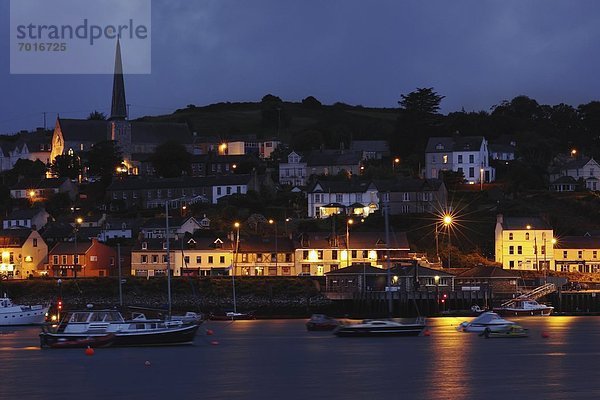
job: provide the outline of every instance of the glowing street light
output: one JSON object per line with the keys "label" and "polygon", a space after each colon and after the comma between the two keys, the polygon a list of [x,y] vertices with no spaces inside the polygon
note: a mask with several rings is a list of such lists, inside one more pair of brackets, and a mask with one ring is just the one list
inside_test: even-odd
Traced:
{"label": "glowing street light", "polygon": [[236,303],[235,284],[235,272],[237,261],[237,260],[239,245],[240,223],[235,221],[234,226],[235,230],[236,228],[236,233],[235,250],[234,259],[232,265],[232,283],[233,305],[233,312],[236,313],[237,311]]}
{"label": "glowing street light", "polygon": [[448,268],[452,267],[451,266],[451,249],[450,228],[451,228],[453,221],[453,216],[449,214],[445,214],[443,217],[442,222],[445,227],[446,227],[448,234]]}
{"label": "glowing street light", "polygon": [[348,267],[350,264],[350,248],[349,239],[350,241],[349,232],[349,226],[353,224],[354,223],[353,219],[348,219],[346,225],[346,262],[347,260],[346,266]]}
{"label": "glowing street light", "polygon": [[278,263],[278,237],[277,224],[275,220],[271,219],[268,220],[268,221],[270,225],[273,225],[275,229],[275,267],[277,271]]}

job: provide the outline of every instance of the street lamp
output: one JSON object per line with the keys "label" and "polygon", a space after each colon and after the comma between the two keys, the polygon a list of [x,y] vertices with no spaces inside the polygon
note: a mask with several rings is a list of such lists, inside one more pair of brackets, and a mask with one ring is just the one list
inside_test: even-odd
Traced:
{"label": "street lamp", "polygon": [[393,159],[392,166],[392,172],[395,173],[396,165],[400,163],[400,158],[397,157]]}
{"label": "street lamp", "polygon": [[78,278],[77,277],[77,265],[79,261],[79,258],[77,244],[77,239],[79,226],[82,224],[83,220],[80,216],[75,219],[74,234],[74,248],[73,263],[74,279]]}
{"label": "street lamp", "polygon": [[440,277],[441,276],[438,275],[434,276],[434,281],[436,289],[436,313],[440,312],[439,311],[439,285]]}
{"label": "street lamp", "polygon": [[448,268],[450,268],[451,264],[451,248],[450,229],[453,222],[453,217],[449,214],[445,214],[442,220],[443,225],[447,228],[448,238]]}
{"label": "street lamp", "polygon": [[484,190],[483,189],[484,173],[484,168],[480,168],[480,191]]}
{"label": "street lamp", "polygon": [[273,219],[269,219],[269,224],[273,225],[275,229],[275,263],[276,273],[277,275],[278,259],[278,236],[277,223]]}
{"label": "street lamp", "polygon": [[237,311],[236,303],[235,284],[235,275],[239,245],[240,223],[235,221],[234,226],[236,230],[236,237],[234,255],[234,260],[233,260],[231,273],[232,277],[232,285],[233,305],[233,312],[236,313]]}
{"label": "street lamp", "polygon": [[350,241],[349,232],[349,226],[353,224],[354,223],[353,219],[348,219],[346,225],[346,259],[347,263],[346,267],[348,267],[350,264],[350,248],[349,239]]}

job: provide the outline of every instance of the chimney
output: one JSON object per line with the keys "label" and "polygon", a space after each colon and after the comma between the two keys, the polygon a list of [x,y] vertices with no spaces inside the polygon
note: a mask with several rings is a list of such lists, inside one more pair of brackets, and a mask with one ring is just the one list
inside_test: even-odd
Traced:
{"label": "chimney", "polygon": [[497,214],[497,223],[502,224],[503,224],[503,214]]}

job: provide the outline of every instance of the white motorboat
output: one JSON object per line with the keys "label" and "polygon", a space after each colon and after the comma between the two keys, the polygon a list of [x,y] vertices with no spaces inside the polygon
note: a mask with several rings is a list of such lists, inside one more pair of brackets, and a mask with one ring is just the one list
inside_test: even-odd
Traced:
{"label": "white motorboat", "polygon": [[503,307],[494,308],[494,311],[503,316],[548,316],[553,312],[554,307],[543,304],[541,304],[534,300],[515,300],[512,304],[507,306]]}
{"label": "white motorboat", "polygon": [[458,329],[465,332],[476,332],[480,333],[488,329],[493,332],[505,329],[512,325],[515,325],[515,322],[510,321],[506,320],[501,317],[496,313],[492,312],[485,312],[469,322],[464,322],[460,324]]}
{"label": "white motorboat", "polygon": [[378,336],[417,336],[425,329],[425,322],[424,318],[418,318],[416,322],[412,323],[406,323],[391,319],[373,320],[365,320],[360,323],[355,324],[341,325],[334,330],[334,334],[340,337]]}
{"label": "white motorboat", "polygon": [[11,300],[4,293],[4,297],[0,297],[0,326],[25,325],[38,325],[44,323],[50,305],[34,305],[30,306],[13,304]]}

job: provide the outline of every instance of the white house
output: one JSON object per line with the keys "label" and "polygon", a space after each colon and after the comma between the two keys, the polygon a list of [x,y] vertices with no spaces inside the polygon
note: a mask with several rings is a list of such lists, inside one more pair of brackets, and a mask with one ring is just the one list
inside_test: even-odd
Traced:
{"label": "white house", "polygon": [[288,163],[279,163],[279,182],[282,184],[288,184],[294,186],[303,186],[306,184],[307,172],[307,163],[302,160],[302,156],[293,150],[288,156]]}
{"label": "white house", "polygon": [[554,259],[554,244],[555,242],[552,229],[546,222],[539,218],[531,217],[505,217],[501,214],[498,214],[495,232],[495,261],[501,263],[503,268],[508,269],[533,270],[542,271],[555,270]]}
{"label": "white house", "polygon": [[334,214],[346,214],[361,217],[366,217],[379,209],[380,200],[378,191],[376,185],[372,182],[360,182],[354,180],[350,181],[316,181],[307,188],[308,216],[312,218],[326,218]]}
{"label": "white house", "polygon": [[34,208],[30,209],[15,210],[3,220],[3,229],[16,228],[30,228],[36,230],[43,228],[47,224],[50,217],[49,213],[43,208]]}
{"label": "white house", "polygon": [[467,182],[471,183],[490,182],[495,181],[495,169],[489,166],[489,153],[487,140],[481,136],[465,137],[456,136],[452,137],[431,137],[427,144],[425,157],[426,161],[425,170],[425,179],[440,178],[440,171],[447,171],[462,172]]}
{"label": "white house", "polygon": [[577,181],[582,180],[586,189],[594,191],[600,190],[600,165],[594,158],[586,157],[579,157],[581,158],[571,159],[561,166],[557,167],[550,172],[550,182],[555,183],[562,177],[570,177]]}
{"label": "white house", "polygon": [[[182,235],[186,233],[192,234],[201,228],[201,226],[194,217],[181,217],[173,216],[169,218],[169,238],[175,238],[176,235]],[[145,238],[165,238],[166,226],[166,222],[164,218],[153,218],[148,220],[140,227],[140,231]]]}

